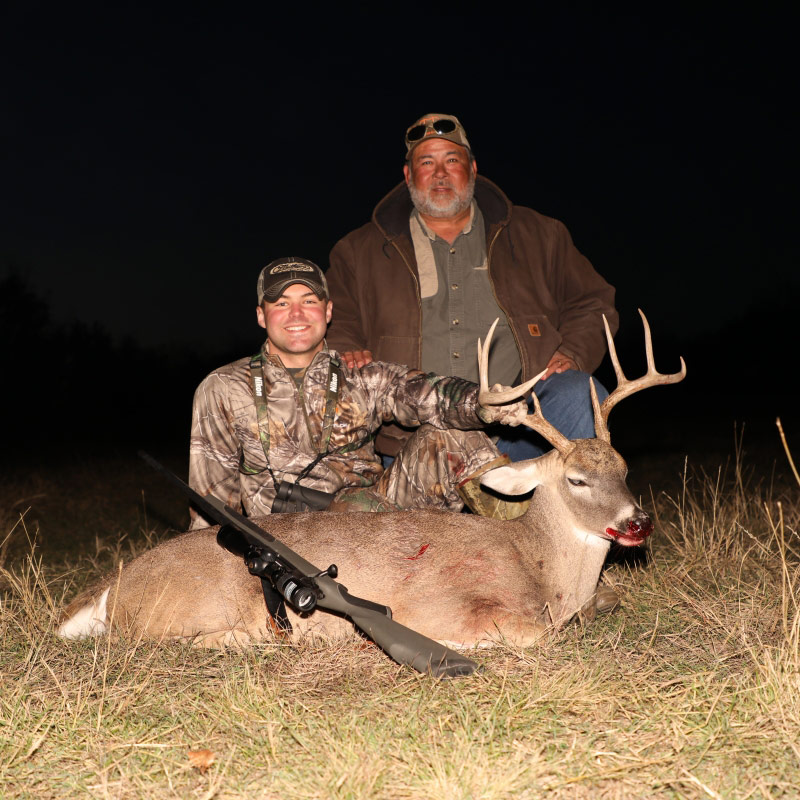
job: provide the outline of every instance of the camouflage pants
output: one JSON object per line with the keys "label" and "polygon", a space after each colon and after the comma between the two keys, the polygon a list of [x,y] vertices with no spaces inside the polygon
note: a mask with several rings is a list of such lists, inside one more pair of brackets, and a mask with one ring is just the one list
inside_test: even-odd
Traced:
{"label": "camouflage pants", "polygon": [[458,486],[490,465],[508,462],[482,431],[442,430],[426,424],[417,429],[376,484],[366,488],[353,487],[340,491],[329,508],[333,512],[367,511],[372,512],[421,509],[440,509],[460,511],[464,503],[457,491]]}

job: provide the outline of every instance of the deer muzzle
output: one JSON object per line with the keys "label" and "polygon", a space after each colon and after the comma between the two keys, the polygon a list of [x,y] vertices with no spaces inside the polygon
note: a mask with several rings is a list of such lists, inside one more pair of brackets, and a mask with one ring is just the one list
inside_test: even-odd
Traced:
{"label": "deer muzzle", "polygon": [[624,532],[611,528],[606,529],[607,535],[613,540],[624,546],[636,546],[642,544],[647,537],[652,533],[653,529],[652,521],[646,513],[642,512],[640,514],[628,520],[626,528]]}

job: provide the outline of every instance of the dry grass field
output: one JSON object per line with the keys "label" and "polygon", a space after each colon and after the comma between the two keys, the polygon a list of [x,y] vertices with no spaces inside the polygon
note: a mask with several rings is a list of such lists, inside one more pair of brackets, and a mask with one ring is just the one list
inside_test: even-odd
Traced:
{"label": "dry grass field", "polygon": [[89,580],[187,523],[181,497],[159,501],[158,478],[124,460],[88,461],[44,478],[44,471],[4,482],[0,497],[4,541],[0,619],[0,796],[7,798],[398,798],[795,798],[800,796],[800,540],[800,491],[788,465],[751,464],[740,451],[721,465],[682,463],[658,485],[643,464],[632,483],[655,518],[656,531],[639,558],[613,559],[604,576],[624,598],[621,610],[584,628],[574,624],[531,649],[501,648],[476,654],[484,672],[469,678],[441,682],[397,666],[373,647],[354,641],[335,646],[267,644],[249,652],[205,652],[180,645],[108,639],[65,643],[52,635],[57,608]]}

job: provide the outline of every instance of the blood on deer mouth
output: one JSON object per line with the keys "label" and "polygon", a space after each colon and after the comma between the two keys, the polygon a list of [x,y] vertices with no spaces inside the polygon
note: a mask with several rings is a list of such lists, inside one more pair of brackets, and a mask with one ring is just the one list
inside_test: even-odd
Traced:
{"label": "blood on deer mouth", "polygon": [[634,546],[642,544],[647,537],[653,532],[653,525],[648,516],[643,519],[630,520],[627,526],[627,530],[623,533],[612,528],[607,528],[605,533],[613,540],[624,546]]}

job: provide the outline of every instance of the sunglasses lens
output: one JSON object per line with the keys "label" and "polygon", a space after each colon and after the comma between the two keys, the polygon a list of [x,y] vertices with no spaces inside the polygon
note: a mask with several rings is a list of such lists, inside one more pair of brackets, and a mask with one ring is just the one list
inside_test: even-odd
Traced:
{"label": "sunglasses lens", "polygon": [[452,133],[456,130],[456,123],[448,119],[439,119],[428,125],[422,124],[416,125],[407,132],[406,136],[407,142],[413,142],[422,139],[429,128],[441,135]]}
{"label": "sunglasses lens", "polygon": [[451,120],[444,119],[440,119],[433,123],[433,127],[436,132],[440,134],[445,134],[452,133],[456,128],[456,124]]}

